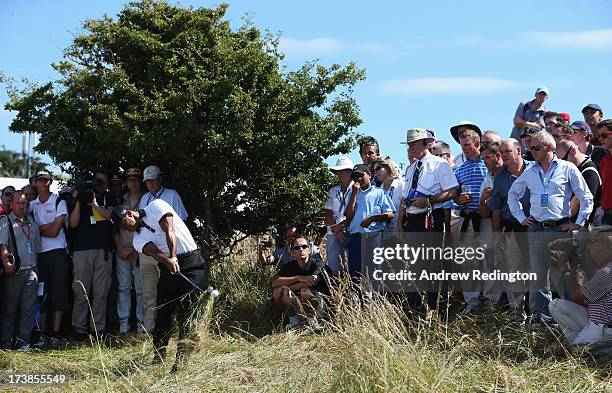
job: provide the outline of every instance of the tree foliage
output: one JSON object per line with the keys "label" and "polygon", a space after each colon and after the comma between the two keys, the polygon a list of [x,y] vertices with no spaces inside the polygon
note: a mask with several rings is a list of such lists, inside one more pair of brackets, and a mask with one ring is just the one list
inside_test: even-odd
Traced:
{"label": "tree foliage", "polygon": [[129,4],[114,19],[107,16],[99,20],[88,20],[65,52],[62,60],[52,65],[62,76],[56,81],[19,90],[14,88],[9,91],[11,99],[5,108],[18,112],[9,129],[15,132],[33,130],[42,133],[37,151],[50,155],[57,164],[70,173],[86,172],[101,166],[111,169],[157,164],[166,174],[166,183],[176,188],[182,196],[191,217],[206,224],[195,230],[202,240],[215,240],[225,244],[236,230],[248,235],[260,233],[273,224],[292,221],[321,210],[330,177],[324,158],[349,151],[354,145],[353,129],[361,123],[352,94],[353,87],[365,74],[354,65],[324,67],[310,61],[296,71],[287,72],[279,64],[283,56],[278,50],[278,37],[263,34],[247,20],[237,31],[223,18],[228,6],[222,5],[215,9],[177,7],[164,2],[148,0]]}
{"label": "tree foliage", "polygon": [[[20,153],[9,150],[0,150],[0,176],[5,177],[15,177],[22,178],[26,177],[26,160]],[[37,171],[46,168],[46,164],[41,161],[39,157],[32,157],[29,163],[30,173],[33,174]]]}

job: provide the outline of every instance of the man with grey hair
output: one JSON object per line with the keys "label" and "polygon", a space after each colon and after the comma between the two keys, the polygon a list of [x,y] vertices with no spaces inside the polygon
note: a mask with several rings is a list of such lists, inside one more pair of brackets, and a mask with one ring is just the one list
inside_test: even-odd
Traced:
{"label": "man with grey hair", "polygon": [[[547,304],[551,298],[548,276],[550,263],[548,243],[558,237],[560,232],[576,230],[582,228],[593,208],[593,196],[576,166],[555,157],[554,152],[557,144],[551,134],[545,131],[539,131],[532,136],[531,150],[536,163],[524,171],[512,185],[508,193],[508,205],[513,216],[523,225],[528,227],[529,248],[531,260],[531,272],[536,274],[536,280],[530,282],[530,305],[533,323],[539,324],[541,318],[550,319]],[[573,192],[580,202],[580,209],[575,223],[570,222],[570,201]],[[529,217],[524,213],[521,199],[528,188],[530,192],[530,206]]]}

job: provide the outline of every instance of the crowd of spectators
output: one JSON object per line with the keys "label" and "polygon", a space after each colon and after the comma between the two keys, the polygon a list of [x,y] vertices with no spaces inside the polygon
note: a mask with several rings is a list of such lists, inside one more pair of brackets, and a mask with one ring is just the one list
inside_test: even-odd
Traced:
{"label": "crowd of spectators", "polygon": [[[327,227],[325,261],[316,246],[300,234],[297,224],[286,227],[283,246],[269,254],[269,245],[260,247],[258,256],[261,262],[277,265],[279,275],[272,281],[272,300],[288,314],[291,325],[305,324],[316,330],[321,329],[319,312],[330,287],[330,277],[346,275],[357,283],[363,277],[363,257],[382,244],[382,233],[502,233],[513,236],[518,253],[506,262],[538,276],[526,289],[462,290],[465,316],[478,314],[484,304],[506,304],[512,321],[525,322],[528,313],[530,324],[557,323],[571,343],[604,343],[612,337],[612,249],[609,235],[587,242],[586,251],[596,262],[577,288],[569,285],[566,275],[576,273],[576,262],[565,256],[552,257],[548,245],[556,239],[555,234],[576,231],[584,232],[612,223],[612,119],[604,120],[602,107],[592,103],[583,108],[584,121],[571,122],[567,113],[550,112],[545,106],[550,90],[540,86],[533,100],[520,103],[513,118],[514,128],[507,139],[494,130],[483,131],[472,121],[462,121],[448,129],[462,151],[453,158],[448,143],[438,139],[433,131],[422,128],[408,129],[405,142],[409,164],[403,174],[393,158],[382,154],[376,138],[364,137],[358,145],[362,163],[354,164],[349,157],[340,157],[331,170],[339,180],[329,191],[324,213]],[[182,353],[190,352],[190,319],[199,289],[206,281],[201,271],[202,259],[184,222],[189,218],[178,192],[164,186],[161,169],[150,165],[143,170],[134,167],[118,175],[99,170],[89,179],[78,179],[56,195],[50,192],[53,175],[40,170],[22,190],[4,187],[0,209],[0,253],[2,261],[0,349],[56,348],[69,333],[75,341],[87,341],[91,334],[104,336],[110,331],[152,333],[158,360],[164,357],[176,311]],[[435,308],[437,299],[426,295],[425,309]],[[491,239],[495,245],[508,241],[509,236]]]}

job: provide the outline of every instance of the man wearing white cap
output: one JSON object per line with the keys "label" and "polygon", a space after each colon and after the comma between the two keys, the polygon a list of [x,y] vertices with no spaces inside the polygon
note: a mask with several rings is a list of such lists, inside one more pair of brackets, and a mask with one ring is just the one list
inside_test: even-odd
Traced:
{"label": "man wearing white cap", "polygon": [[329,198],[325,206],[325,220],[327,227],[327,241],[326,246],[327,254],[327,262],[334,275],[338,273],[341,269],[341,261],[345,266],[347,262],[346,249],[344,245],[347,241],[345,233],[342,229],[341,225],[334,225],[340,223],[345,220],[344,212],[350,199],[351,187],[352,184],[351,175],[354,165],[351,159],[347,157],[340,157],[337,161],[335,166],[329,168],[338,177],[340,184],[331,188],[328,193]]}
{"label": "man wearing white cap", "polygon": [[159,198],[165,201],[172,206],[172,207],[183,221],[187,220],[188,215],[181,198],[177,191],[163,186],[163,174],[158,166],[148,166],[143,173],[143,181],[148,191],[140,200],[140,208],[143,209],[154,200]]}
{"label": "man wearing white cap", "polygon": [[520,103],[515,113],[514,120],[513,118],[514,127],[511,133],[510,137],[515,139],[520,140],[521,135],[525,129],[530,128],[538,130],[544,129],[544,115],[547,111],[547,110],[543,103],[549,98],[549,92],[548,88],[544,86],[540,86],[536,90],[534,99],[530,101]]}
{"label": "man wearing white cap", "polygon": [[[139,208],[143,209],[156,199],[160,199],[168,203],[180,218],[181,220],[186,221],[188,215],[181,198],[177,191],[163,186],[163,178],[160,168],[156,166],[147,166],[143,173],[143,180],[148,192],[143,195],[140,200]],[[152,257],[140,252],[139,257],[139,263],[142,282],[142,294],[144,306],[144,327],[148,332],[152,332],[154,328],[157,302],[157,285],[160,273],[157,261]]]}

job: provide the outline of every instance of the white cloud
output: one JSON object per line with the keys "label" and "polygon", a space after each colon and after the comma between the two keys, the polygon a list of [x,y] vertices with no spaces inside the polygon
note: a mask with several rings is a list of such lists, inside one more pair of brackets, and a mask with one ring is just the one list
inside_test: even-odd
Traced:
{"label": "white cloud", "polygon": [[612,29],[604,29],[600,30],[572,31],[574,32],[564,31],[555,32],[549,31],[535,31],[522,33],[517,37],[509,39],[502,39],[490,38],[478,35],[467,35],[459,37],[451,41],[454,45],[490,49],[518,49],[528,46],[537,46],[543,49],[604,50],[608,50],[612,49]]}
{"label": "white cloud", "polygon": [[606,29],[602,30],[581,31],[569,32],[530,32],[523,34],[528,41],[534,42],[542,46],[575,49],[582,49],[599,50],[612,49],[612,29]]}
{"label": "white cloud", "polygon": [[343,44],[339,40],[332,38],[319,38],[302,40],[286,37],[281,37],[279,43],[280,51],[290,56],[316,57],[335,53],[339,51],[343,48]]}
{"label": "white cloud", "polygon": [[475,77],[430,77],[428,78],[420,78],[397,80],[391,80],[383,82],[380,86],[380,90],[385,94],[393,95],[398,94],[421,95],[468,95],[483,94],[504,91],[519,90],[531,85],[520,82],[495,78]]}

